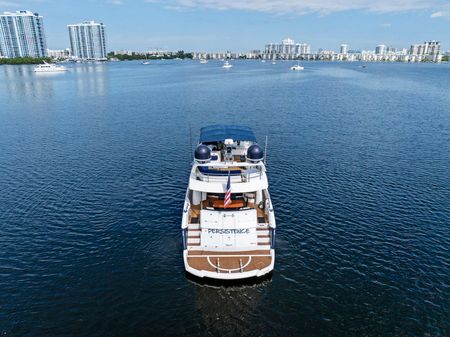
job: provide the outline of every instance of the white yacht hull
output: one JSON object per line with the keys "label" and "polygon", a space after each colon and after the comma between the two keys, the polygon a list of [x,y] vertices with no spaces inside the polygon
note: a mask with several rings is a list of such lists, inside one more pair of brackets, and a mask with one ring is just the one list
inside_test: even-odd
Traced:
{"label": "white yacht hull", "polygon": [[61,72],[65,72],[68,70],[66,69],[61,69],[53,70],[49,70],[35,69],[34,72],[39,73],[50,73]]}

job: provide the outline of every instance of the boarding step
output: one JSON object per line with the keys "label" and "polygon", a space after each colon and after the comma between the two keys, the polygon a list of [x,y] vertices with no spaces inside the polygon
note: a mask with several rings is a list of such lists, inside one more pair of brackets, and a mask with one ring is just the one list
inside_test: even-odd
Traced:
{"label": "boarding step", "polygon": [[270,233],[269,229],[260,229],[258,230],[257,231],[257,236],[260,237],[270,237]]}
{"label": "boarding step", "polygon": [[193,239],[196,238],[200,238],[201,234],[201,232],[199,231],[194,231],[188,230],[187,234],[188,238],[188,239],[193,238]]}
{"label": "boarding step", "polygon": [[196,237],[194,237],[188,236],[187,243],[188,246],[199,246],[201,241],[200,240],[200,236]]}
{"label": "boarding step", "polygon": [[200,224],[198,223],[191,223],[188,225],[188,229],[191,230],[200,230]]}
{"label": "boarding step", "polygon": [[261,237],[259,235],[257,239],[258,245],[267,245],[265,244],[270,245],[271,243],[270,236],[267,236]]}
{"label": "boarding step", "polygon": [[260,230],[268,230],[269,228],[269,224],[265,223],[260,223],[258,224],[256,229],[259,231]]}

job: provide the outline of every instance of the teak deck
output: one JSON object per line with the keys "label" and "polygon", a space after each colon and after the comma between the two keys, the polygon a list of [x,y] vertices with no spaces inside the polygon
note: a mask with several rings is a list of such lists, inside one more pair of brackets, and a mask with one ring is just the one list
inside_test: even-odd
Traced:
{"label": "teak deck", "polygon": [[234,252],[221,252],[199,251],[189,251],[187,259],[189,266],[195,269],[222,273],[236,273],[262,269],[270,266],[272,259],[269,250],[260,250],[256,251]]}

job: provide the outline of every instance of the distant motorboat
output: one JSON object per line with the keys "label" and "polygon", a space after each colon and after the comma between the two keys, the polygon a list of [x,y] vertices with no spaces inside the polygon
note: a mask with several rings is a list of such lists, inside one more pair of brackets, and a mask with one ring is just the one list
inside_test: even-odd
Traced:
{"label": "distant motorboat", "polygon": [[304,70],[304,67],[303,67],[298,64],[296,65],[291,67],[290,69],[294,71],[300,71]]}
{"label": "distant motorboat", "polygon": [[276,63],[276,61],[272,61],[272,65],[275,65]]}
{"label": "distant motorboat", "polygon": [[265,60],[261,60],[261,63],[265,63],[266,61]]}
{"label": "distant motorboat", "polygon": [[208,60],[206,59],[200,59],[200,64],[207,64],[208,62]]}
{"label": "distant motorboat", "polygon": [[233,65],[232,65],[227,61],[225,61],[225,62],[222,67],[222,68],[227,69],[229,69],[233,67]]}
{"label": "distant motorboat", "polygon": [[43,63],[45,64],[40,64],[38,65],[34,68],[34,72],[43,72],[47,73],[52,72],[63,72],[68,70],[66,67],[53,64],[49,64],[45,62]]}
{"label": "distant motorboat", "polygon": [[148,55],[146,52],[145,59],[142,63],[142,65],[149,65],[150,63],[150,61],[148,59]]}

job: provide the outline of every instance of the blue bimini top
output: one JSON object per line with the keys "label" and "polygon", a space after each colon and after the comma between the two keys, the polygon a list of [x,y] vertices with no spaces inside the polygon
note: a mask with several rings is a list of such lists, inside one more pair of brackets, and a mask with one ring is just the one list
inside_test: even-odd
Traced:
{"label": "blue bimini top", "polygon": [[246,126],[226,125],[214,125],[201,128],[200,139],[200,143],[205,143],[222,142],[226,139],[232,139],[235,141],[247,141],[256,142],[256,138],[251,128]]}

